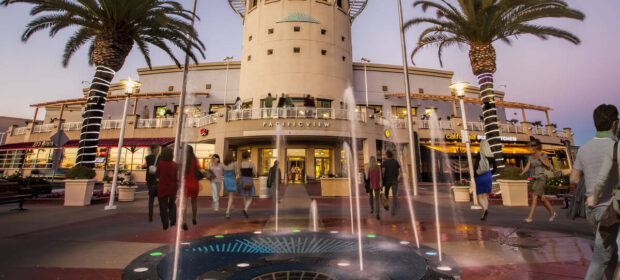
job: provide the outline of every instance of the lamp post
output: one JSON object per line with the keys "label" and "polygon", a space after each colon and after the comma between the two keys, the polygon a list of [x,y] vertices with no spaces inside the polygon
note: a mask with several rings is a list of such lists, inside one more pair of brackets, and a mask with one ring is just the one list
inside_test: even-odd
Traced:
{"label": "lamp post", "polygon": [[226,108],[227,92],[228,94],[227,87],[228,87],[229,65],[233,58],[232,56],[228,56],[223,59],[226,63],[226,72],[225,85],[225,89],[224,104],[224,108]]}
{"label": "lamp post", "polygon": [[407,59],[405,37],[404,35],[403,24],[402,5],[401,0],[398,0],[398,6],[400,34],[403,65],[403,69],[405,86],[405,92],[407,112],[407,116],[409,140],[409,147],[411,162],[412,170],[411,174],[414,192],[414,196],[418,196],[417,167],[417,162],[414,151],[415,145],[413,134],[413,119],[411,107],[410,85],[409,78],[409,72]]}
{"label": "lamp post", "polygon": [[455,91],[456,95],[459,99],[461,110],[461,114],[463,126],[463,130],[461,132],[462,142],[465,143],[466,147],[468,166],[470,177],[470,185],[473,189],[474,206],[473,204],[470,209],[482,209],[478,204],[477,194],[475,193],[476,189],[474,177],[475,176],[473,168],[472,156],[471,155],[470,140],[469,136],[464,101],[465,93],[465,89],[470,84],[465,82],[457,82],[450,85],[450,88]]}
{"label": "lamp post", "polygon": [[114,204],[114,200],[117,187],[118,179],[119,168],[121,157],[121,153],[123,145],[126,123],[128,107],[130,99],[130,96],[134,94],[136,89],[142,84],[138,82],[131,80],[131,77],[126,80],[121,80],[121,84],[125,85],[125,92],[126,96],[123,113],[121,129],[118,142],[117,153],[112,185],[109,202],[109,204],[103,209],[108,210],[113,210],[117,208]]}
{"label": "lamp post", "polygon": [[364,64],[364,69],[365,87],[365,94],[366,104],[366,108],[367,110],[369,105],[368,96],[368,89],[367,68],[367,64],[371,62],[370,60],[362,57],[361,60]]}

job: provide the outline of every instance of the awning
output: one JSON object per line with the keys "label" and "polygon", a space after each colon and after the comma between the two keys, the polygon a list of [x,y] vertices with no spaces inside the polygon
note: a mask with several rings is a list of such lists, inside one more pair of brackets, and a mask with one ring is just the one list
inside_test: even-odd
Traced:
{"label": "awning", "polygon": [[[455,154],[459,153],[460,148],[461,153],[465,154],[466,150],[464,145],[461,146],[453,145],[437,146],[427,145],[422,145],[430,149],[433,149],[444,153]],[[519,154],[526,155],[533,154],[531,148],[520,146],[506,146],[505,144],[502,148],[502,152],[505,154]],[[479,151],[479,146],[471,146],[471,152],[476,155]]]}
{"label": "awning", "polygon": [[[131,146],[146,147],[152,144],[158,144],[161,146],[166,146],[171,144],[174,142],[174,138],[126,138],[123,142],[123,146]],[[52,148],[51,142],[47,141],[41,142],[28,142],[16,143],[8,144],[0,146],[0,150],[13,150],[18,149],[41,148]],[[98,147],[117,147],[119,139],[99,139]],[[79,140],[70,140],[62,147],[78,147]]]}

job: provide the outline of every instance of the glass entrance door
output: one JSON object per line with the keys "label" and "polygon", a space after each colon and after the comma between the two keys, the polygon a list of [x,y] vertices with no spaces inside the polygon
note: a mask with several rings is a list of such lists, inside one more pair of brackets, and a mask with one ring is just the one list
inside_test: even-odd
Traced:
{"label": "glass entrance door", "polygon": [[305,158],[301,157],[289,157],[288,160],[288,172],[287,170],[288,178],[289,183],[304,183],[305,173]]}
{"label": "glass entrance door", "polygon": [[323,178],[327,178],[329,174],[330,169],[329,162],[329,158],[315,158],[315,178],[318,179]]}

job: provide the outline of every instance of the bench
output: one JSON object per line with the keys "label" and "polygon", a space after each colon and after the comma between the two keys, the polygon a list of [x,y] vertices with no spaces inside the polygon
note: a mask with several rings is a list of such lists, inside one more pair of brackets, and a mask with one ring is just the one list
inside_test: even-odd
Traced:
{"label": "bench", "polygon": [[557,188],[556,197],[564,199],[565,204],[566,205],[560,209],[568,209],[570,201],[573,200],[574,196],[575,188],[574,186],[566,187],[567,186],[562,186]]}
{"label": "bench", "polygon": [[4,196],[0,196],[0,204],[7,204],[18,203],[19,207],[15,209],[11,209],[14,210],[23,211],[28,209],[23,208],[23,204],[25,199],[31,198],[33,196],[30,194],[26,194],[24,195],[16,195]]}

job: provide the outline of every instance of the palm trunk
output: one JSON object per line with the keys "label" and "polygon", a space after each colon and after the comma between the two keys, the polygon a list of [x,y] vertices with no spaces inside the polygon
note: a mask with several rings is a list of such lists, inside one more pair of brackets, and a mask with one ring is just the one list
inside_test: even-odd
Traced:
{"label": "palm trunk", "polygon": [[497,166],[500,172],[504,167],[504,159],[502,153],[502,146],[496,108],[493,84],[494,73],[496,70],[496,56],[494,48],[491,44],[471,44],[471,48],[469,54],[473,72],[477,77],[480,90],[480,98],[483,103],[482,106],[485,129],[485,135],[487,140],[494,155]]}
{"label": "palm trunk", "polygon": [[102,120],[107,93],[111,82],[116,72],[107,66],[96,66],[96,72],[91,84],[87,101],[83,115],[83,122],[80,137],[79,147],[77,152],[76,165],[94,167],[98,145],[99,133]]}

